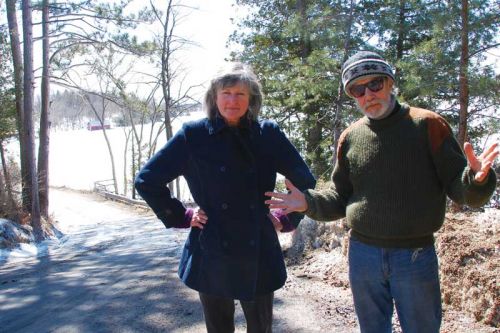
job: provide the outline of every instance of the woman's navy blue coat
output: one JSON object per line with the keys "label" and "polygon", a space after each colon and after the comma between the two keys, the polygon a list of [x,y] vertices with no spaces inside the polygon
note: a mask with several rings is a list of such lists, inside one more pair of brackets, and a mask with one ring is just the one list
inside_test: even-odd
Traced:
{"label": "woman's navy blue coat", "polygon": [[[208,220],[203,230],[192,228],[184,247],[179,266],[179,276],[188,287],[204,293],[249,301],[257,294],[269,293],[282,287],[286,279],[286,270],[279,242],[272,223],[267,216],[269,210],[265,203],[265,192],[274,190],[277,172],[284,175],[300,189],[314,188],[316,181],[297,151],[274,122],[269,121],[249,122],[237,128],[228,127],[220,117],[212,120],[204,119],[186,123],[166,145],[148,161],[138,174],[135,181],[136,189],[167,228],[186,227],[185,218],[186,209],[180,201],[171,197],[167,184],[180,175],[185,177],[194,200],[207,214]],[[295,227],[300,221],[302,215],[294,213],[287,216]]]}

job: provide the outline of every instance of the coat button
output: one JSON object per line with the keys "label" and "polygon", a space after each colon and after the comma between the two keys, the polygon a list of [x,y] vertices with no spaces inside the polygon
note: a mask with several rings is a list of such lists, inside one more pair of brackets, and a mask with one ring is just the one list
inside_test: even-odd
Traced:
{"label": "coat button", "polygon": [[221,206],[222,209],[225,210],[228,208],[228,204],[227,203],[223,203]]}
{"label": "coat button", "polygon": [[225,172],[226,171],[226,167],[225,166],[221,166],[220,169],[221,172]]}
{"label": "coat button", "polygon": [[172,211],[170,209],[166,209],[164,213],[165,213],[166,216],[168,216],[172,214]]}
{"label": "coat button", "polygon": [[252,204],[248,207],[252,210],[256,209],[255,208],[255,205]]}
{"label": "coat button", "polygon": [[254,247],[255,245],[255,241],[254,240],[250,240],[249,243],[250,246]]}
{"label": "coat button", "polygon": [[223,247],[226,248],[228,247],[228,242],[227,241],[223,241],[222,244]]}

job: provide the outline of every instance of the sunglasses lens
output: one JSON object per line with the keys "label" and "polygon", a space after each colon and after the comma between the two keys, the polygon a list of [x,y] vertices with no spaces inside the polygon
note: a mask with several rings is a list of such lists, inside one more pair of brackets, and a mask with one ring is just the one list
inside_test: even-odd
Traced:
{"label": "sunglasses lens", "polygon": [[383,87],[383,78],[378,78],[376,79],[371,81],[366,84],[366,85],[372,92],[376,92],[380,91]]}
{"label": "sunglasses lens", "polygon": [[355,86],[351,86],[351,87],[349,90],[352,96],[353,96],[356,98],[362,97],[365,93],[365,85],[353,85]]}
{"label": "sunglasses lens", "polygon": [[383,87],[384,83],[384,79],[383,77],[379,77],[367,83],[359,85],[354,85],[349,88],[349,90],[350,94],[356,98],[362,97],[365,93],[365,89],[367,88],[373,92],[377,92],[380,91]]}

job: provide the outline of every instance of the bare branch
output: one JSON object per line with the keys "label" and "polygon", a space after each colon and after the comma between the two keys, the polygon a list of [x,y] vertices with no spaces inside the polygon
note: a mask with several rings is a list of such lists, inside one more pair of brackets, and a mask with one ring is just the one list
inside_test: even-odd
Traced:
{"label": "bare branch", "polygon": [[469,59],[477,55],[478,54],[483,52],[489,49],[491,49],[500,46],[500,43],[495,43],[497,44],[488,45],[481,48],[475,51],[468,55],[467,59]]}

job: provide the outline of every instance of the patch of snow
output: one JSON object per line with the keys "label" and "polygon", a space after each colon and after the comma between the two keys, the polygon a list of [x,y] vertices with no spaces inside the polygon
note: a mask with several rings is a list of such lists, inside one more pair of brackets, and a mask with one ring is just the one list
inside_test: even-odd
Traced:
{"label": "patch of snow", "polygon": [[5,219],[0,219],[0,234],[2,237],[0,240],[0,247],[9,247],[12,245],[19,243],[26,243],[30,242],[34,239],[31,234],[32,229],[31,226],[24,226],[16,224],[9,220]]}
{"label": "patch of snow", "polygon": [[[104,251],[121,251],[126,252],[131,250],[143,251],[146,243],[148,249],[172,249],[181,250],[181,246],[187,236],[187,230],[179,230],[165,229],[162,223],[151,214],[145,215],[121,204],[106,200],[96,194],[87,194],[65,189],[52,189],[50,193],[51,197],[51,204],[50,211],[58,229],[62,234],[57,238],[48,239],[38,243],[34,243],[33,238],[29,239],[30,243],[20,243],[9,248],[0,248],[0,268],[30,262],[36,262],[47,256],[60,260],[69,259],[87,252],[100,253]],[[16,224],[6,220],[0,220],[0,228],[7,225],[9,229],[23,229]]]}

